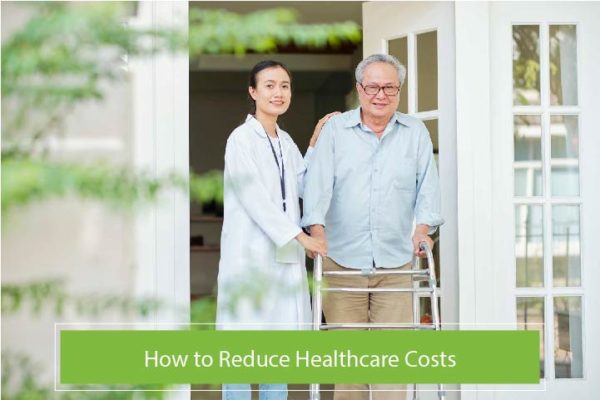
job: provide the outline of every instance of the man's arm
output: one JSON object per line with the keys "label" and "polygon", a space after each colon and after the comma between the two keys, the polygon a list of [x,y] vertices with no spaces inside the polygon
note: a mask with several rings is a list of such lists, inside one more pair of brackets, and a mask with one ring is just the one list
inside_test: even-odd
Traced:
{"label": "man's arm", "polygon": [[327,123],[323,128],[317,143],[311,155],[310,163],[307,167],[307,171],[304,180],[303,215],[301,226],[308,227],[314,225],[320,225],[325,226],[325,218],[329,208],[333,192],[334,178],[334,151],[333,130],[332,123]]}
{"label": "man's arm", "polygon": [[433,147],[429,133],[424,125],[422,125],[420,136],[417,172],[417,193],[415,207],[416,228],[413,237],[413,245],[415,253],[420,257],[426,254],[419,249],[419,242],[425,241],[433,250],[433,242],[429,236],[435,232],[438,226],[444,223],[441,213],[441,197],[438,174],[433,153]]}
{"label": "man's arm", "polygon": [[[307,172],[304,178],[303,215],[301,226],[309,227],[310,234],[316,238],[323,239],[326,243],[325,228],[325,218],[329,208],[332,196],[334,181],[334,155],[333,124],[330,122],[323,127],[316,145],[311,155],[310,163],[307,167]],[[313,258],[314,255],[309,252],[309,257]]]}

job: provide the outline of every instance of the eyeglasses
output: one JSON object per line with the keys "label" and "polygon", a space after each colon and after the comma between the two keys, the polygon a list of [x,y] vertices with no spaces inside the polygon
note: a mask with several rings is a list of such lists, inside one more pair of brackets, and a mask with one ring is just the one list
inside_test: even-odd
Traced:
{"label": "eyeglasses", "polygon": [[400,89],[400,87],[394,86],[387,86],[371,85],[367,85],[365,86],[361,83],[359,83],[362,88],[367,95],[377,95],[381,89],[382,91],[383,89],[384,94],[388,96],[395,96],[399,93]]}

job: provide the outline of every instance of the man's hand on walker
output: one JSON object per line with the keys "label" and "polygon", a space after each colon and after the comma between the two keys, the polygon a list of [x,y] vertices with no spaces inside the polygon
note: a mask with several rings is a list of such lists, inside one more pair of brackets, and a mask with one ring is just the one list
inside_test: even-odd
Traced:
{"label": "man's hand on walker", "polygon": [[429,225],[417,225],[415,232],[412,239],[413,241],[413,246],[414,254],[418,257],[426,257],[426,252],[420,249],[420,243],[425,241],[432,251],[434,245],[433,241],[427,233],[429,230]]}
{"label": "man's hand on walker", "polygon": [[[320,225],[312,225],[309,227],[310,237],[317,239],[325,244],[325,248],[327,251],[327,242],[325,233],[324,226]],[[307,249],[306,252],[308,257],[312,259],[316,258],[316,253],[319,253]],[[327,255],[325,250],[325,254],[321,254],[323,257]]]}
{"label": "man's hand on walker", "polygon": [[305,249],[310,258],[314,258],[316,254],[320,254],[323,257],[325,257],[327,253],[327,244],[324,237],[314,237],[310,236],[303,232],[302,232],[295,237],[298,241]]}

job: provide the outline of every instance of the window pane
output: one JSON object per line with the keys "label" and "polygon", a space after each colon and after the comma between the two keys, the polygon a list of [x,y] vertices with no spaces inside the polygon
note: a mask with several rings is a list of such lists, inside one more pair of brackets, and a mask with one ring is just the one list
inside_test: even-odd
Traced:
{"label": "window pane", "polygon": [[[431,120],[425,120],[423,121],[430,135],[431,140],[432,140],[434,156],[435,161],[438,168],[438,174],[439,172],[439,161],[438,124],[438,119],[433,119]],[[435,264],[435,268],[437,280],[437,286],[440,287],[441,283],[440,271],[441,271],[440,264],[440,253],[439,255],[440,244],[439,229],[438,228],[434,234],[430,236],[434,242],[434,247],[432,251],[434,258]],[[426,287],[428,286],[427,282],[421,282],[420,286]]]}
{"label": "window pane", "polygon": [[[437,283],[437,288],[441,287],[441,270],[440,265],[441,267],[439,248],[440,250],[440,237],[439,235],[440,229],[437,229],[434,234],[430,236],[434,243],[434,246],[432,250],[435,266],[435,271]],[[424,280],[418,283],[420,287],[429,287],[428,281]],[[426,259],[422,259],[422,268],[427,268],[428,264]]]}
{"label": "window pane", "polygon": [[427,120],[423,121],[430,135],[431,141],[432,139],[434,158],[435,162],[438,169],[438,173],[440,172],[439,167],[440,169],[439,158],[439,143],[438,126],[438,122],[437,118],[432,120]]}
{"label": "window pane", "polygon": [[540,66],[539,43],[539,25],[513,25],[513,105],[540,105]]}
{"label": "window pane", "polygon": [[433,31],[417,35],[416,39],[417,45],[417,112],[436,110],[438,106],[437,91],[438,93],[437,66],[437,32]]}
{"label": "window pane", "polygon": [[543,207],[540,205],[515,205],[515,241],[516,273],[517,287],[544,287],[543,243]]}
{"label": "window pane", "polygon": [[577,50],[576,29],[576,25],[550,25],[549,33],[550,39],[550,73],[551,105],[577,105]]}
{"label": "window pane", "polygon": [[552,207],[552,220],[553,242],[552,246],[553,256],[553,282],[555,287],[576,287],[581,286],[580,233],[580,218],[578,205],[561,205]]}
{"label": "window pane", "polygon": [[517,115],[514,119],[514,192],[515,196],[541,196],[543,187],[542,180],[542,140],[541,117],[538,115]]}
{"label": "window pane", "polygon": [[522,330],[533,330],[539,332],[540,342],[540,378],[544,378],[544,361],[545,357],[544,352],[544,297],[517,297],[517,329]]}
{"label": "window pane", "polygon": [[423,121],[430,135],[431,140],[433,145],[433,150],[434,154],[438,154],[439,152],[438,126],[438,121],[437,119],[433,119],[431,120],[427,120]]}
{"label": "window pane", "polygon": [[554,340],[555,378],[583,378],[582,364],[582,340],[581,297],[577,296],[554,297]]}
{"label": "window pane", "polygon": [[432,323],[433,321],[431,306],[431,301],[429,297],[419,297],[419,319],[420,323]]}
{"label": "window pane", "polygon": [[[407,37],[399,38],[388,41],[388,53],[397,58],[406,68],[408,65],[408,60]],[[408,91],[406,86],[408,78],[406,77],[403,85],[400,92],[400,100],[398,110],[403,113],[408,113]],[[407,71],[407,75],[412,71]]]}
{"label": "window pane", "polygon": [[[430,297],[419,297],[419,323],[433,323],[433,316],[431,308],[431,301]],[[442,297],[438,297],[438,311],[439,309],[439,305]],[[442,318],[441,315],[441,309],[440,312],[440,322]]]}
{"label": "window pane", "polygon": [[570,195],[577,196],[579,193],[579,151],[578,118],[576,115],[553,115],[551,118],[550,132],[551,136],[551,165],[552,195],[558,196],[562,195],[566,196]]}

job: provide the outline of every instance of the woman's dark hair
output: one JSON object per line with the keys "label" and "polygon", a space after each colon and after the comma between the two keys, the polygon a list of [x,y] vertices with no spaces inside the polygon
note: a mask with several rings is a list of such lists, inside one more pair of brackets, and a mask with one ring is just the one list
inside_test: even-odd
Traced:
{"label": "woman's dark hair", "polygon": [[[292,76],[289,70],[286,65],[280,62],[272,60],[264,60],[259,62],[254,66],[250,72],[249,77],[249,81],[248,83],[249,87],[256,88],[257,82],[257,76],[259,72],[266,69],[274,67],[278,67],[283,69],[287,73],[290,78],[290,82],[292,80]],[[254,99],[249,95],[248,95],[251,105],[251,113],[253,116],[256,112],[256,105]]]}

